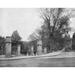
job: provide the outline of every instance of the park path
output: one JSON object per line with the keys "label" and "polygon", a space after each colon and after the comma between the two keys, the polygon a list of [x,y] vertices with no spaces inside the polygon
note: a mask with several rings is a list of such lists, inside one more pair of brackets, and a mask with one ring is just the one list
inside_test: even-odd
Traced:
{"label": "park path", "polygon": [[0,67],[65,67],[63,66],[68,67],[75,67],[75,52],[62,52],[61,54],[53,56],[49,56],[49,54],[48,54],[45,56],[39,57],[41,56],[37,57],[31,57],[25,58],[25,55],[24,57],[20,57],[20,60],[19,58],[14,60],[9,59],[11,60],[0,60]]}

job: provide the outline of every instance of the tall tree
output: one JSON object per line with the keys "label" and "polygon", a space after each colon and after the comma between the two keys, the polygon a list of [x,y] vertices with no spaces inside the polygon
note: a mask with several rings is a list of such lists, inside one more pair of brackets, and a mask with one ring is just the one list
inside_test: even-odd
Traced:
{"label": "tall tree", "polygon": [[[63,33],[64,35],[70,30],[69,25],[69,20],[70,14],[67,13],[66,15],[66,10],[63,8],[54,8],[48,9],[50,8],[44,8],[46,9],[41,9],[41,16],[43,20],[43,27],[47,27],[46,28],[44,31],[46,32],[43,32],[47,34],[47,37],[46,37],[48,41],[47,43],[48,49],[49,51],[51,49],[51,45],[52,43],[50,42],[55,42],[53,43],[60,41],[62,38]],[[46,36],[45,34],[44,36]],[[44,38],[43,36],[42,38]]]}

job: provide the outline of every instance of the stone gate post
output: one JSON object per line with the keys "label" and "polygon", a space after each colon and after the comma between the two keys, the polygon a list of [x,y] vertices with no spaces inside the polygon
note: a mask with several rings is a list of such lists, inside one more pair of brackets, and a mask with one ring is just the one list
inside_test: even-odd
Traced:
{"label": "stone gate post", "polygon": [[42,42],[43,41],[39,40],[37,42],[37,55],[41,55],[42,53]]}
{"label": "stone gate post", "polygon": [[31,55],[34,55],[34,48],[35,47],[31,46]]}
{"label": "stone gate post", "polygon": [[19,43],[17,50],[17,54],[18,56],[22,54],[20,52],[21,48],[21,45]]}
{"label": "stone gate post", "polygon": [[5,44],[6,54],[5,52],[6,57],[11,57],[11,37],[6,37],[6,46]]}

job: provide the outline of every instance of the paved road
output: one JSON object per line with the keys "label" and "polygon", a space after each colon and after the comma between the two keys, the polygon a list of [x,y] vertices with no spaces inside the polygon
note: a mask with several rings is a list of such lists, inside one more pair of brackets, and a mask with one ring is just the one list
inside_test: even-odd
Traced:
{"label": "paved road", "polygon": [[14,60],[4,61],[0,61],[0,67],[75,67],[75,57],[69,58],[51,58],[47,57],[49,58],[45,57],[47,58],[43,57],[41,58],[29,58],[25,59],[27,58],[23,59]]}

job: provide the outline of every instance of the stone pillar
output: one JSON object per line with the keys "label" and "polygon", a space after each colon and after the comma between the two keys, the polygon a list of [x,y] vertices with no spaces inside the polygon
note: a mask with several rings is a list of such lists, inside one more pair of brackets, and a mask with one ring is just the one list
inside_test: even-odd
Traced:
{"label": "stone pillar", "polygon": [[44,48],[44,54],[48,53],[47,52],[47,48]]}
{"label": "stone pillar", "polygon": [[21,55],[20,51],[21,49],[21,45],[19,43],[17,50],[17,55]]}
{"label": "stone pillar", "polygon": [[35,47],[31,46],[31,55],[34,55],[34,48]]}
{"label": "stone pillar", "polygon": [[41,55],[42,53],[42,46],[38,45],[40,46],[37,46],[37,55]]}
{"label": "stone pillar", "polygon": [[6,57],[11,57],[11,37],[6,37],[6,46],[5,44],[6,51],[6,55],[5,53]]}
{"label": "stone pillar", "polygon": [[37,42],[37,55],[42,55],[42,41],[40,40],[38,41]]}

